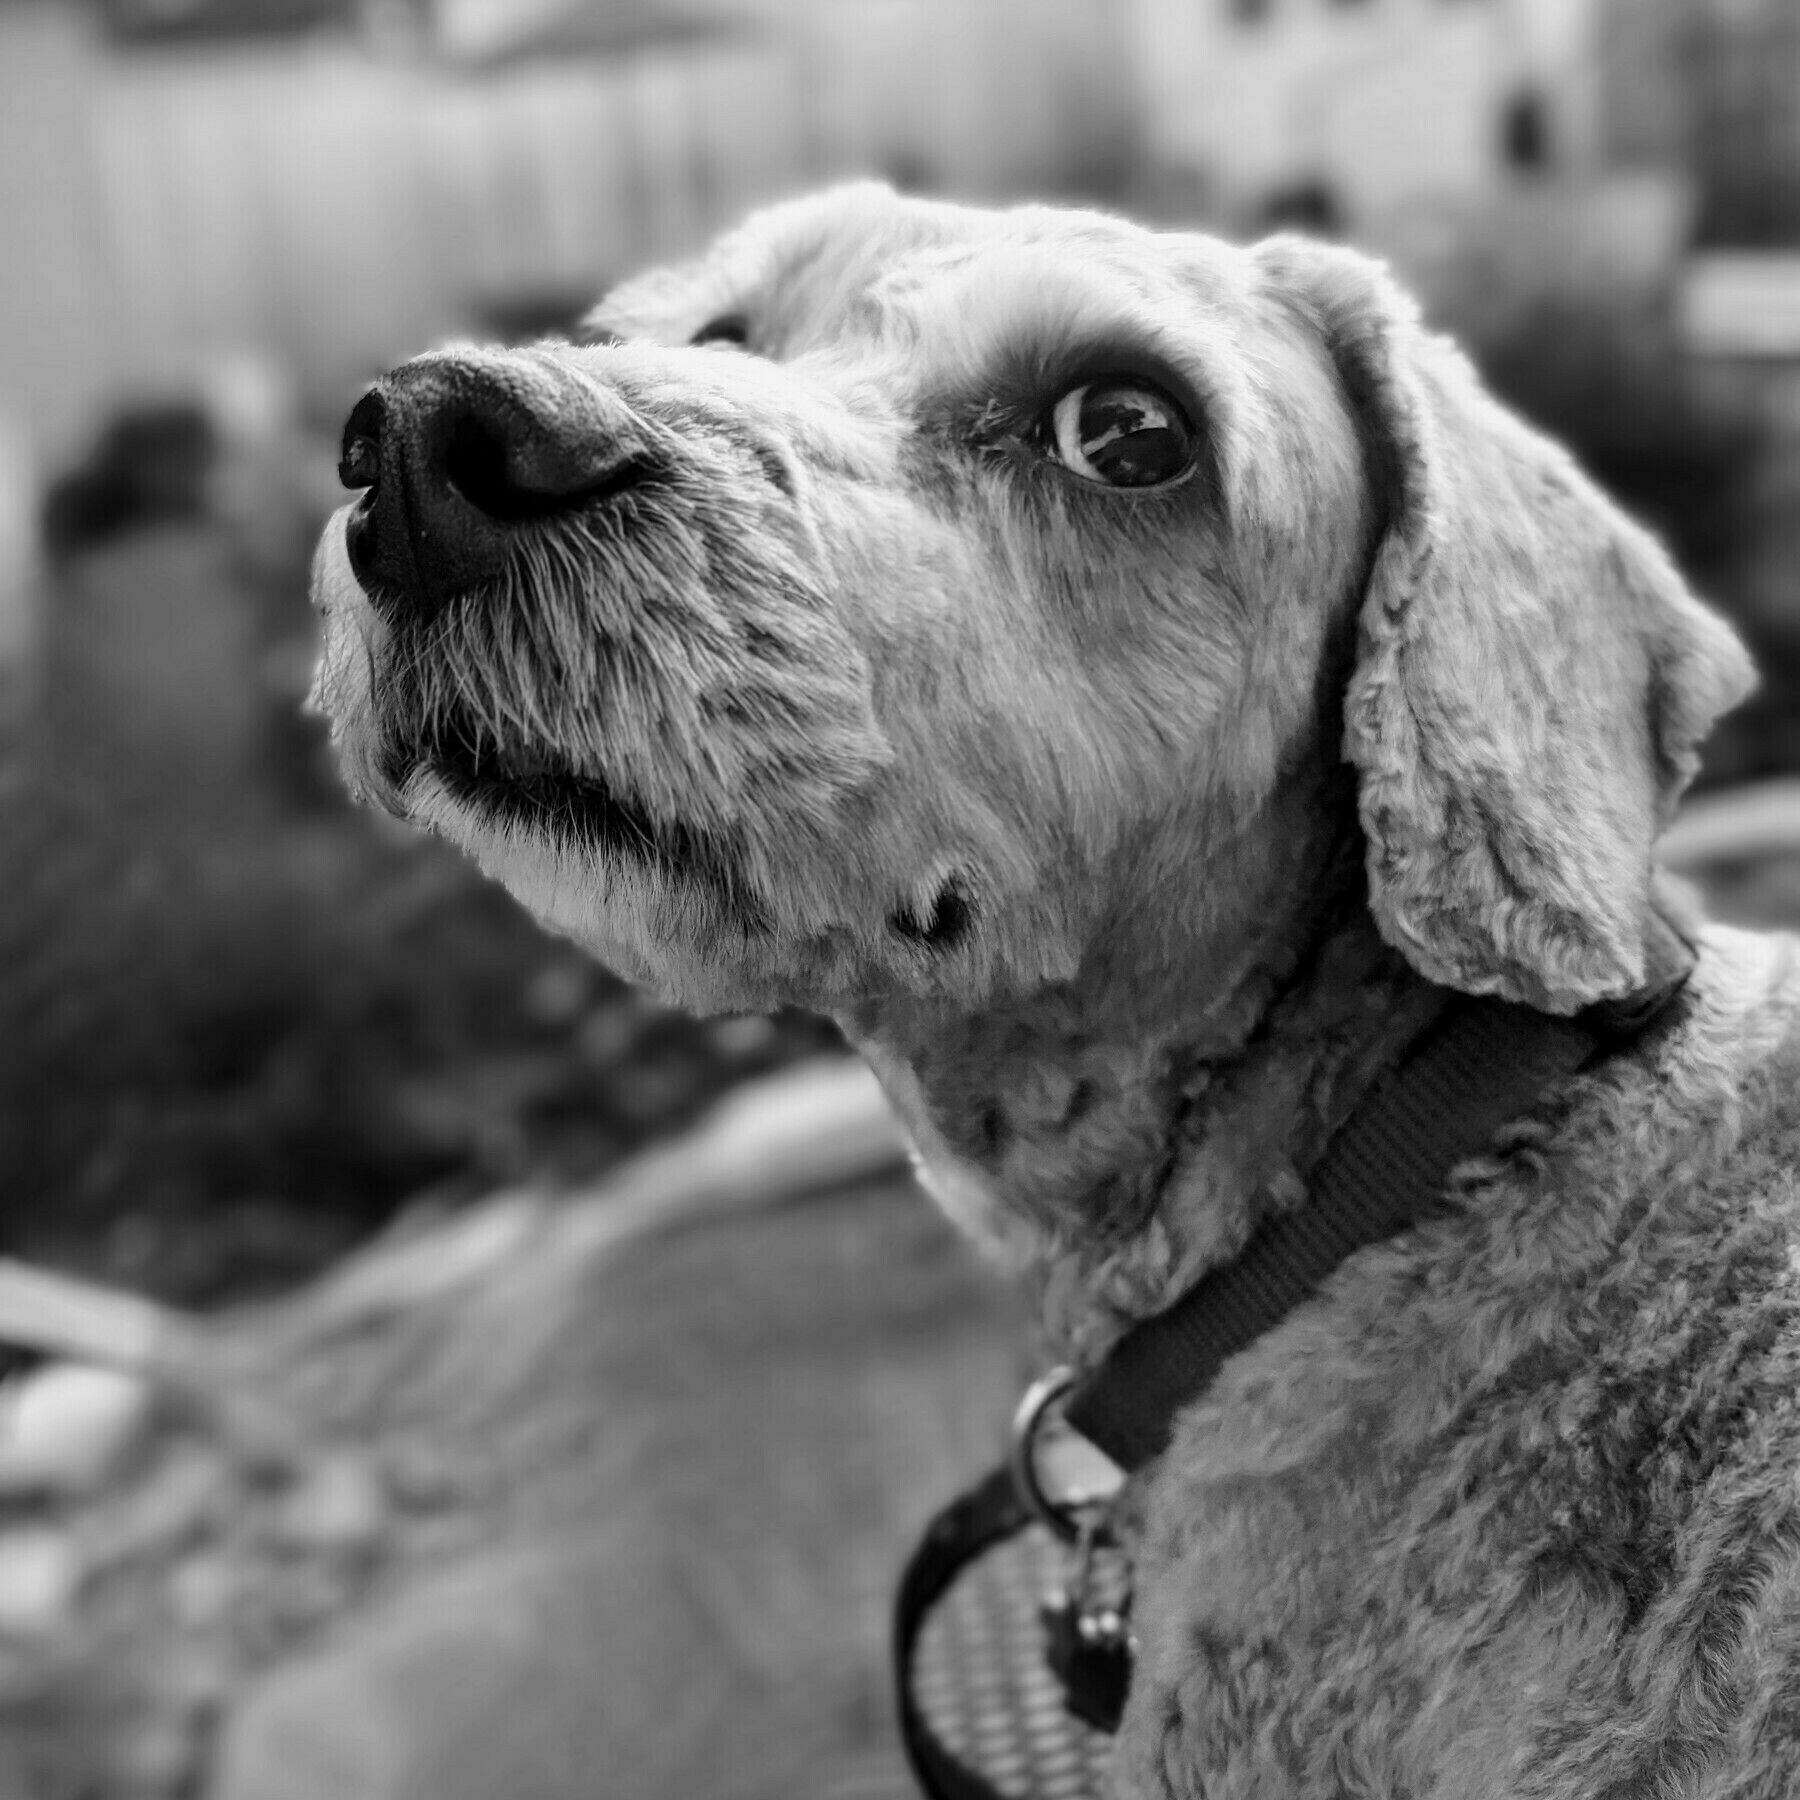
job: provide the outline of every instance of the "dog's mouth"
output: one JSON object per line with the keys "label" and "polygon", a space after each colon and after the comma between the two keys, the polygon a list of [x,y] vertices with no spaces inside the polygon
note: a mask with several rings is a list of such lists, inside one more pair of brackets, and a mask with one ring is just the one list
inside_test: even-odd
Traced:
{"label": "dog's mouth", "polygon": [[645,808],[590,772],[578,770],[553,749],[501,741],[466,717],[454,717],[441,723],[416,757],[416,765],[434,775],[451,799],[490,825],[536,828],[563,847],[656,863],[672,871],[701,874],[718,862],[700,833],[688,826],[654,818]]}

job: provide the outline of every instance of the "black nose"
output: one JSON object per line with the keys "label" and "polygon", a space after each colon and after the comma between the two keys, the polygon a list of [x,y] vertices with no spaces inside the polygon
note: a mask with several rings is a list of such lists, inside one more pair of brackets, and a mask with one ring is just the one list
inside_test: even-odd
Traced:
{"label": "black nose", "polygon": [[502,572],[515,553],[521,533],[595,505],[642,479],[648,464],[605,407],[585,390],[565,397],[538,369],[515,369],[504,361],[439,355],[403,365],[365,394],[352,411],[345,428],[339,474],[346,488],[367,490],[347,529],[347,550],[356,576],[373,598],[390,608],[424,612]]}

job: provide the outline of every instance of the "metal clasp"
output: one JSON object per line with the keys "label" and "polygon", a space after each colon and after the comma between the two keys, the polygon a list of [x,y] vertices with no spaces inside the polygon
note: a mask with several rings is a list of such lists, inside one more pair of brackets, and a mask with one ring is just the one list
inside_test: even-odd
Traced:
{"label": "metal clasp", "polygon": [[1026,1509],[1061,1540],[1074,1545],[1093,1532],[1097,1518],[1119,1493],[1126,1479],[1123,1470],[1067,1422],[1059,1405],[1075,1384],[1075,1371],[1061,1364],[1032,1384],[1023,1395],[1013,1420],[1009,1461],[1015,1490]]}
{"label": "metal clasp", "polygon": [[1117,1731],[1129,1692],[1138,1645],[1129,1623],[1132,1601],[1130,1566],[1110,1543],[1105,1515],[1091,1514],[1080,1528],[1066,1587],[1047,1596],[1039,1609],[1047,1665],[1062,1686],[1066,1708],[1075,1716],[1101,1732]]}

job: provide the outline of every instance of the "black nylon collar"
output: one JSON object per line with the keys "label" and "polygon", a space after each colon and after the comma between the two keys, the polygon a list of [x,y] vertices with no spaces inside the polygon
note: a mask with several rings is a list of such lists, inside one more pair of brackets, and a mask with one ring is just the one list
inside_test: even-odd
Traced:
{"label": "black nylon collar", "polygon": [[1062,1409],[1067,1422],[1128,1472],[1144,1466],[1167,1446],[1177,1411],[1207,1388],[1225,1361],[1281,1320],[1353,1252],[1405,1229],[1437,1201],[1451,1168],[1484,1150],[1501,1126],[1527,1109],[1549,1085],[1624,1045],[1665,1015],[1687,984],[1697,956],[1692,937],[1667,896],[1659,893],[1646,918],[1646,982],[1633,994],[1561,1019],[1504,1001],[1454,996],[1431,1028],[1333,1136],[1313,1177],[1310,1201],[1301,1211],[1267,1222],[1234,1261],[1206,1274],[1167,1309],[1137,1325],[1076,1385]]}

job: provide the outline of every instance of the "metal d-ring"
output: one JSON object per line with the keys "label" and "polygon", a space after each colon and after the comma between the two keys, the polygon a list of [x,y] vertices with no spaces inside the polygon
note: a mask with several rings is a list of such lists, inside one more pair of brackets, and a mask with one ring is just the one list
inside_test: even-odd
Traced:
{"label": "metal d-ring", "polygon": [[1039,1462],[1039,1440],[1046,1422],[1054,1420],[1073,1436],[1073,1431],[1055,1410],[1077,1382],[1074,1368],[1060,1364],[1031,1384],[1023,1396],[1013,1418],[1009,1462],[1014,1489],[1028,1512],[1065,1543],[1076,1544],[1083,1538],[1084,1526],[1091,1532],[1093,1520],[1080,1516],[1111,1499],[1124,1477],[1095,1451],[1091,1454],[1111,1473],[1097,1491],[1054,1497],[1045,1490]]}

